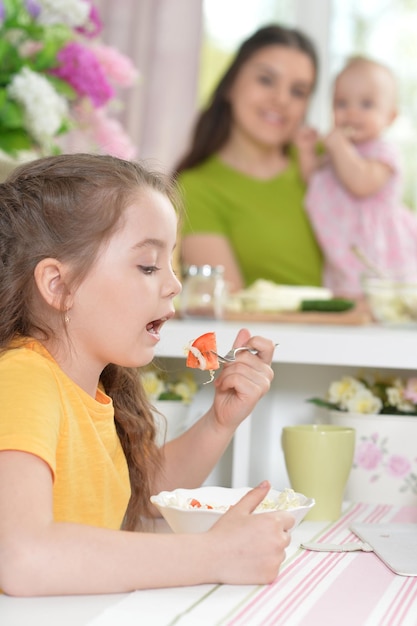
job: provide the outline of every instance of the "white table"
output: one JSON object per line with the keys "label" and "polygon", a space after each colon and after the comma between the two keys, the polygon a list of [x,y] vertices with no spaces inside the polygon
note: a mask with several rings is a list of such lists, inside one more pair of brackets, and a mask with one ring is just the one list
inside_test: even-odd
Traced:
{"label": "white table", "polygon": [[[168,369],[184,368],[184,349],[194,338],[208,331],[216,331],[219,352],[224,353],[229,349],[236,334],[241,327],[247,326],[253,335],[259,334],[269,337],[279,344],[274,354],[273,365],[275,376],[270,393],[264,398],[254,412],[252,418],[245,421],[236,433],[232,449],[208,481],[212,484],[239,486],[255,485],[266,477],[279,490],[289,485],[280,445],[282,425],[302,423],[325,418],[325,413],[305,401],[312,396],[324,396],[330,382],[343,375],[374,372],[395,373],[401,376],[409,375],[417,370],[417,329],[384,328],[378,325],[350,326],[336,326],[239,322],[204,320],[172,320],[163,328],[161,340],[156,353],[163,358]],[[191,410],[191,419],[197,418],[211,402],[212,387],[205,385]]]}
{"label": "white table", "polygon": [[130,594],[33,598],[15,598],[0,596],[0,625],[5,626],[172,626],[309,626],[334,624],[341,626],[415,626],[417,622],[417,579],[395,575],[372,553],[333,553],[305,551],[299,547],[301,542],[314,541],[329,543],[342,543],[358,539],[349,531],[349,525],[356,521],[417,523],[417,508],[357,503],[345,506],[344,515],[336,523],[304,521],[293,533],[291,545],[287,551],[287,558],[276,581],[271,585],[257,586],[206,585],[167,589],[138,591]]}

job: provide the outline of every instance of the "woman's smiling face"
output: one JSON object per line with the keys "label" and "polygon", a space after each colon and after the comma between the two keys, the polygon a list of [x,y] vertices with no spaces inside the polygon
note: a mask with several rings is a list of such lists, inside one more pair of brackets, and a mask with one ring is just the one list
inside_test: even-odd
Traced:
{"label": "woman's smiling face", "polygon": [[291,142],[296,130],[303,122],[315,80],[315,69],[312,61],[308,55],[300,50],[278,45],[269,45],[254,53],[242,67],[229,93],[229,101],[231,105],[233,118],[232,133],[237,132],[244,135],[250,140],[261,145],[270,146],[283,146]]}
{"label": "woman's smiling face", "polygon": [[138,192],[137,199],[130,204],[124,212],[119,228],[103,247],[87,276],[73,294],[68,329],[72,343],[76,345],[77,353],[100,370],[109,363],[133,367],[143,365],[152,361],[155,347],[160,339],[159,331],[164,322],[174,315],[173,299],[181,290],[181,286],[172,269],[172,256],[176,240],[177,216],[169,198],[152,189],[146,188]]}

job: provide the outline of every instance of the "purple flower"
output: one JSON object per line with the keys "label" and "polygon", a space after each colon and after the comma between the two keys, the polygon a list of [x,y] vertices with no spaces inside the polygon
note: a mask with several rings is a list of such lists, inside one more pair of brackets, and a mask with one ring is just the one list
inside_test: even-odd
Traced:
{"label": "purple flower", "polygon": [[25,0],[26,9],[31,16],[36,19],[39,15],[41,11],[41,8],[39,4],[36,0]]}
{"label": "purple flower", "polygon": [[57,59],[61,65],[50,72],[70,84],[81,97],[87,96],[92,102],[95,107],[100,107],[106,104],[114,95],[113,89],[107,80],[103,69],[97,58],[90,49],[77,42],[70,42],[58,52]]}
{"label": "purple flower", "polygon": [[367,470],[371,470],[376,468],[380,463],[382,459],[382,453],[380,449],[372,442],[365,441],[360,443],[355,453],[355,464],[363,469]]}
{"label": "purple flower", "polygon": [[5,17],[5,9],[4,4],[2,0],[0,0],[0,21],[3,21]]}
{"label": "purple flower", "polygon": [[411,465],[408,459],[402,456],[398,455],[392,455],[388,460],[386,466],[387,471],[391,476],[400,478],[406,476],[411,470]]}

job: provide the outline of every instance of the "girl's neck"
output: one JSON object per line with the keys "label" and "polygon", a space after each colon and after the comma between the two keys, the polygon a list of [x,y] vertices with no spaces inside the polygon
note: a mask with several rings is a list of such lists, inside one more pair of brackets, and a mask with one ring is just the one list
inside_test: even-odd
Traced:
{"label": "girl's neck", "polygon": [[95,371],[93,367],[88,363],[88,359],[79,357],[76,350],[75,345],[70,342],[66,336],[60,340],[37,338],[51,355],[62,370],[69,378],[89,395],[94,398],[96,397],[97,388],[100,374],[99,368]]}
{"label": "girl's neck", "polygon": [[218,152],[218,156],[223,163],[236,170],[251,177],[266,180],[273,178],[285,170],[288,164],[288,159],[283,150],[278,147],[272,146],[268,146],[247,142],[238,137],[230,139]]}

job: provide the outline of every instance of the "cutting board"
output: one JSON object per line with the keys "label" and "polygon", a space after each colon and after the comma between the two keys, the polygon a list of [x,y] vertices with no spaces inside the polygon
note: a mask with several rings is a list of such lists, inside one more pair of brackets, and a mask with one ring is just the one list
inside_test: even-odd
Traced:
{"label": "cutting board", "polygon": [[365,325],[373,322],[372,316],[365,302],[358,302],[354,308],[343,312],[301,312],[297,311],[291,312],[250,312],[252,311],[236,312],[226,311],[223,319],[234,321],[261,322],[308,324],[339,325]]}

